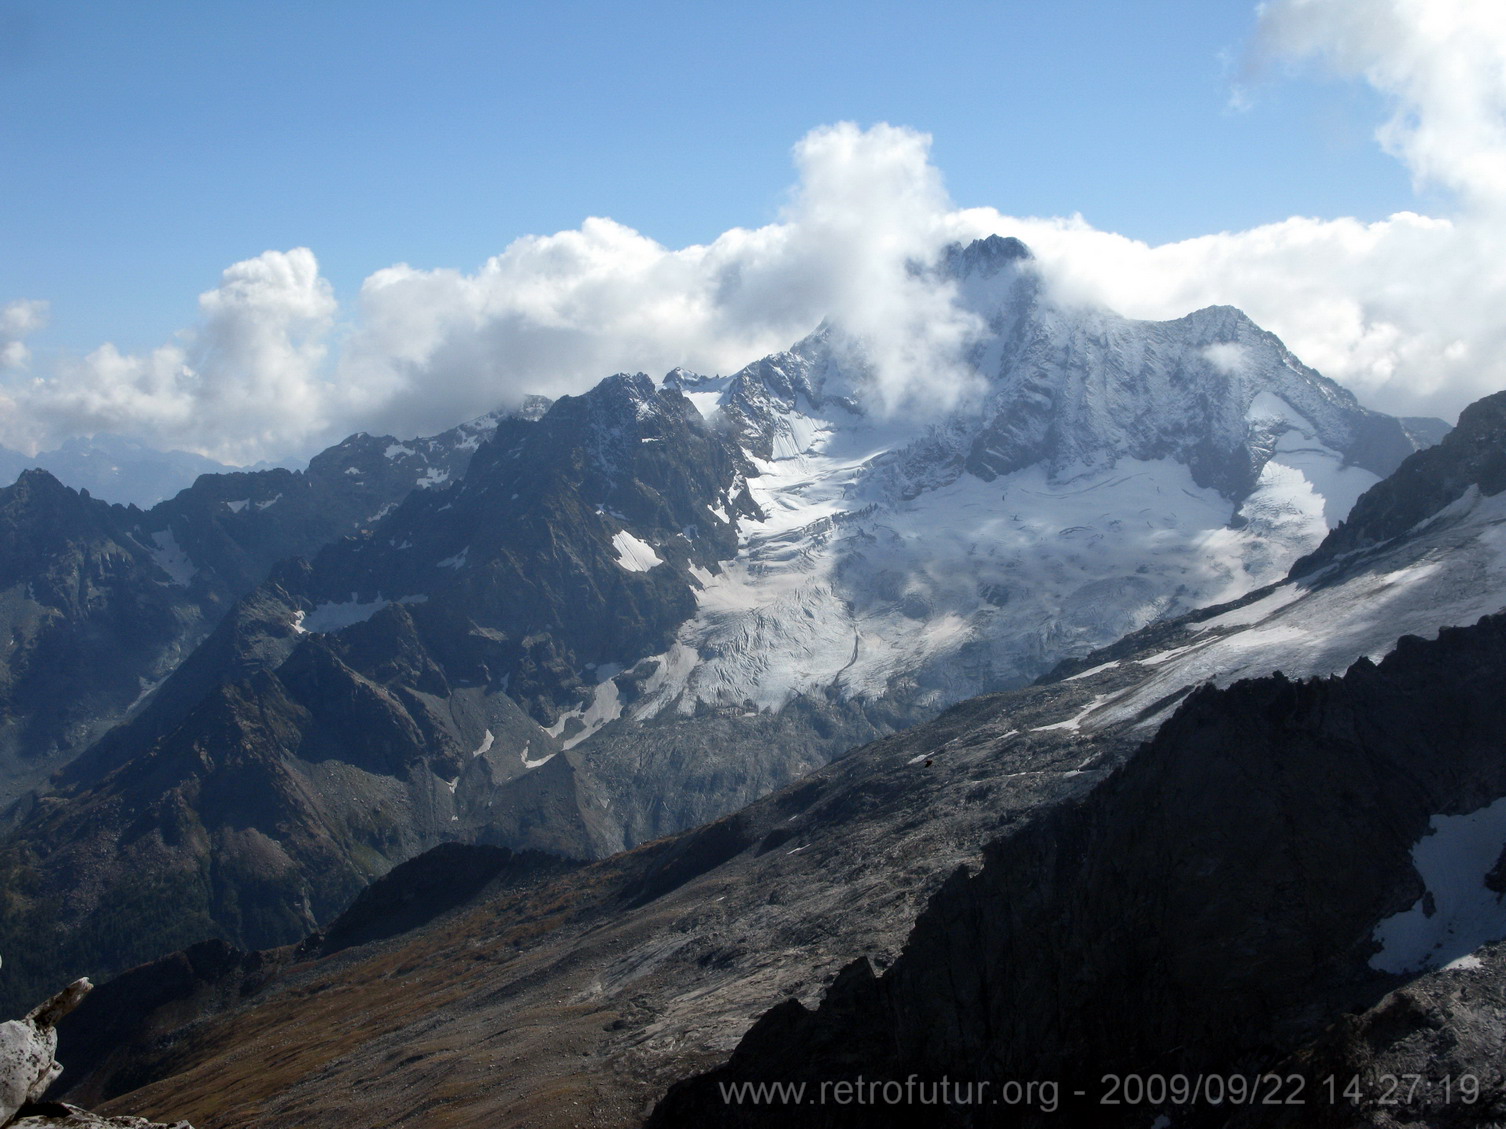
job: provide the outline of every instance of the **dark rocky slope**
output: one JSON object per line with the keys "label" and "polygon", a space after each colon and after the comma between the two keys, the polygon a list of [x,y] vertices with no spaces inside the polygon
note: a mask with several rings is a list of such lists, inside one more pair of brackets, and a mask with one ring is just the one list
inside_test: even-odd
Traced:
{"label": "dark rocky slope", "polygon": [[580,865],[553,855],[451,843],[442,845],[394,868],[365,889],[323,932],[312,934],[296,945],[272,950],[240,950],[222,941],[204,941],[129,971],[97,988],[81,1006],[76,1022],[60,1030],[59,1055],[70,1063],[69,1074],[54,1087],[56,1094],[89,1106],[101,1104],[150,1081],[180,1054],[204,1016],[230,1010],[280,982],[300,963],[383,941],[443,920],[484,893],[495,898],[532,890]]}
{"label": "dark rocky slope", "polygon": [[[838,968],[862,953],[880,970],[892,961],[925,901],[959,864],[975,867],[984,843],[1031,831],[1053,808],[1091,790],[1140,740],[1179,692],[1144,694],[1184,653],[1270,633],[1255,614],[1271,600],[1264,592],[1230,607],[1146,632],[1139,642],[1033,688],[969,701],[926,725],[861,750],[718,823],[590,866],[542,888],[533,900],[483,899],[440,929],[425,928],[368,956],[352,950],[349,964],[305,960],[271,988],[201,1024],[162,1033],[152,1068],[160,1079],[129,1099],[138,1107],[215,1114],[218,1124],[307,1127],[357,1117],[375,1125],[630,1125],[676,1077],[720,1062],[752,1020],[785,995],[813,1005]],[[1361,654],[1386,650],[1393,616],[1384,615],[1363,634],[1344,633]],[[289,1058],[288,1025],[307,1025],[313,1007],[320,1031]],[[1405,567],[1394,547],[1370,564],[1351,561],[1346,567],[1392,573]],[[1448,544],[1425,538],[1407,552],[1436,562]],[[1292,608],[1344,591],[1332,582]],[[1121,709],[1125,696],[1146,708]]]}
{"label": "dark rocky slope", "polygon": [[[373,522],[418,486],[432,485],[462,475],[473,453],[498,422],[490,416],[438,436],[401,443],[391,437],[354,436],[313,458],[306,471],[272,470],[201,475],[193,486],[147,511],[106,503],[63,486],[44,470],[30,470],[0,492],[0,637],[7,641],[0,659],[0,805],[37,786],[141,704],[212,629],[234,602],[266,578],[273,565],[287,558],[312,555],[323,545]],[[526,404],[521,417],[536,418],[543,404]]]}
{"label": "dark rocky slope", "polygon": [[[657,1096],[686,1069],[713,1065],[769,1002],[791,992],[811,1001],[852,953],[864,952],[881,964],[892,960],[927,896],[961,862],[976,864],[980,844],[1028,821],[1031,812],[1090,789],[1134,743],[1118,734],[1088,744],[1067,730],[1040,728],[1079,712],[1091,693],[1070,682],[970,700],[936,720],[858,751],[732,816],[541,882],[526,894],[494,886],[461,911],[402,936],[325,955],[322,948],[261,954],[254,973],[235,955],[224,974],[152,1010],[133,1045],[93,1077],[75,1074],[65,1097],[96,1102],[104,1085],[120,1108],[182,1107],[190,1116],[218,1126],[433,1125],[625,1126],[639,1123]],[[178,983],[204,962],[193,951],[162,962]],[[309,1037],[290,1049],[286,1033],[295,1026]]]}
{"label": "dark rocky slope", "polygon": [[[280,667],[216,686],[166,735],[97,780],[80,781],[37,800],[0,851],[8,909],[0,923],[0,950],[12,954],[0,997],[22,996],[65,970],[115,971],[211,936],[248,949],[296,941],[329,918],[385,869],[451,837],[491,837],[531,843],[564,854],[583,855],[590,843],[567,782],[572,768],[563,759],[526,774],[521,763],[477,755],[483,729],[511,745],[531,741],[543,756],[555,745],[504,696],[475,690],[455,695],[416,642],[413,622],[398,604],[343,636],[304,635]],[[460,779],[469,779],[468,797],[455,797]]]}
{"label": "dark rocky slope", "polygon": [[1371,968],[1377,922],[1410,906],[1425,893],[1409,855],[1435,815],[1473,812],[1506,794],[1506,767],[1498,756],[1506,731],[1499,690],[1506,675],[1506,616],[1443,632],[1435,643],[1406,638],[1379,666],[1362,659],[1343,677],[1294,684],[1279,676],[1197,691],[1122,770],[1083,800],[1044,814],[1034,826],[989,848],[979,874],[956,874],[921,916],[901,958],[879,978],[861,961],[850,967],[814,1012],[794,1001],[765,1014],[723,1068],[672,1089],[649,1124],[910,1125],[921,1112],[935,1125],[1048,1124],[1050,1115],[1024,1107],[728,1106],[718,1086],[737,1081],[827,1082],[864,1077],[987,1080],[1057,1080],[1066,1105],[1100,1125],[1146,1124],[1159,1112],[1175,1113],[1177,1125],[1220,1123],[1227,1108],[1102,1107],[1105,1074],[1247,1073],[1272,1067],[1336,1016],[1373,1005],[1400,980]]}
{"label": "dark rocky slope", "polygon": [[0,803],[43,780],[48,772],[91,741],[142,695],[143,686],[163,677],[201,630],[206,609],[162,569],[152,549],[131,527],[134,513],[68,489],[45,472],[33,469],[0,492],[0,630],[4,639],[0,660]]}

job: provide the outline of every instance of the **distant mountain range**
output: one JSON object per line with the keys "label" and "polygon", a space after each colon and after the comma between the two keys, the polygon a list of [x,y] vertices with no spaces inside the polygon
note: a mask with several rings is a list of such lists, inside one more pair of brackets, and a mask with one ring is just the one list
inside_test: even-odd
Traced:
{"label": "distant mountain range", "polygon": [[[730,376],[616,374],[580,396],[536,401],[421,440],[355,435],[295,471],[216,472],[147,509],[110,504],[31,469],[0,491],[0,785],[9,804],[0,836],[0,1007],[23,1010],[71,975],[130,973],[86,1003],[97,1036],[79,1043],[75,1095],[230,1126],[399,1123],[429,1091],[446,1124],[639,1124],[748,1123],[910,1124],[915,1112],[728,1106],[721,1086],[966,1072],[979,1081],[1054,1077],[1090,1093],[1102,1071],[1318,1076],[1353,1061],[1404,1066],[1421,1039],[1451,1072],[1486,1072],[1501,1039],[1435,1032],[1479,1020],[1503,990],[1492,942],[1504,937],[1499,705],[1506,580],[1506,393],[1471,406],[1455,428],[1368,411],[1236,310],[1221,306],[1154,323],[1053,301],[1024,245],[999,237],[948,250],[929,270],[983,326],[955,406],[889,411],[876,359],[834,323]],[[1136,1100],[1098,1123],[1213,1125],[1234,1111]],[[1010,1110],[1011,1124],[1047,1124],[1040,1107]],[[1239,1124],[1277,1124],[1274,1111],[1243,1110]],[[952,1109],[937,1124],[995,1124]]]}
{"label": "distant mountain range", "polygon": [[[898,1125],[1395,1126],[1395,1083],[1406,1075],[1410,1124],[1489,1124],[1506,1104],[1498,1010],[1506,998],[1502,713],[1497,699],[1506,668],[1506,392],[1472,406],[1440,446],[1408,457],[1290,577],[1230,602],[1161,621],[1059,667],[1030,686],[971,699],[908,731],[864,747],[723,819],[591,864],[548,872],[529,859],[452,846],[393,871],[324,932],[267,953],[207,943],[132,972],[80,1018],[109,1037],[62,1043],[82,1066],[70,1097],[230,1127],[398,1123],[416,1107],[453,1126]],[[1005,1109],[924,1101],[943,1078],[1017,1095]],[[896,1083],[885,1101],[805,1101],[822,1090],[854,1095],[862,1082]],[[1293,1103],[1250,1101],[1251,1088],[1278,1084]],[[455,889],[472,867],[484,883],[475,893]],[[1222,1080],[1216,1101],[1194,1078]],[[742,1084],[806,1087],[756,1094]]]}
{"label": "distant mountain range", "polygon": [[148,508],[189,487],[200,474],[222,473],[238,469],[194,453],[178,450],[160,451],[119,435],[102,434],[67,439],[59,448],[32,456],[0,446],[0,481],[11,482],[25,470],[42,468],[66,485],[106,501]]}

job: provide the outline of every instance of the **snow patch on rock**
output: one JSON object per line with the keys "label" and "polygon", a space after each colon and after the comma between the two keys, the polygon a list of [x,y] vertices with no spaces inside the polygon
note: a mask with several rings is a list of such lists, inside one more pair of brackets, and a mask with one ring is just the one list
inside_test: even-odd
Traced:
{"label": "snow patch on rock", "polygon": [[186,588],[199,570],[187,553],[177,543],[172,528],[154,532],[151,536],[154,547],[151,552],[154,561],[170,579],[171,584]]}
{"label": "snow patch on rock", "polygon": [[1412,862],[1425,887],[1425,894],[1412,907],[1378,922],[1372,937],[1382,948],[1370,959],[1370,966],[1385,972],[1406,973],[1441,967],[1466,956],[1484,944],[1506,937],[1506,902],[1501,894],[1483,884],[1506,847],[1506,796],[1467,815],[1433,815],[1428,832],[1412,847]]}
{"label": "snow patch on rock", "polygon": [[614,535],[612,541],[618,565],[626,570],[640,572],[647,571],[663,563],[651,545],[624,530]]}

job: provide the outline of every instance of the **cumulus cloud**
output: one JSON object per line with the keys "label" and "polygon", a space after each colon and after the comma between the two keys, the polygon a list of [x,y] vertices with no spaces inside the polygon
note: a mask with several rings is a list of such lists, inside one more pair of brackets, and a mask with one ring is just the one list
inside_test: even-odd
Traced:
{"label": "cumulus cloud", "polygon": [[1499,313],[1506,305],[1506,232],[1499,226],[1469,214],[1442,220],[1404,212],[1375,223],[1297,218],[1237,233],[1220,233],[1156,247],[1092,227],[1080,220],[1006,217],[987,209],[964,212],[967,231],[1004,230],[1018,235],[1036,250],[1045,277],[1063,302],[1101,302],[1131,317],[1170,319],[1209,304],[1235,304],[1264,327],[1279,335],[1304,361],[1352,389],[1366,404],[1398,414],[1437,414],[1451,419],[1469,401],[1506,386],[1506,327]]}
{"label": "cumulus cloud", "polygon": [[797,182],[778,221],[755,229],[732,228],[708,244],[671,250],[608,218],[589,218],[576,230],[518,239],[472,272],[393,265],[365,279],[347,332],[334,348],[335,303],[311,250],[272,251],[228,268],[219,286],[201,296],[199,324],[150,353],[126,356],[110,345],[30,373],[24,339],[46,314],[41,303],[11,303],[0,316],[0,348],[12,435],[29,430],[35,442],[93,430],[120,431],[234,460],[303,452],[357,428],[407,435],[436,431],[535,391],[551,395],[582,391],[615,370],[728,372],[795,341],[826,319],[869,361],[879,410],[910,411],[953,405],[971,389],[959,358],[980,327],[935,275],[914,270],[952,241],[1005,233],[1030,243],[1051,291],[1063,302],[1100,302],[1134,317],[1170,318],[1216,302],[1238,305],[1314,366],[1351,387],[1367,404],[1400,414],[1454,415],[1468,401],[1506,385],[1506,10],[1493,0],[1273,0],[1260,6],[1256,54],[1321,67],[1374,86],[1392,102],[1377,139],[1423,182],[1449,188],[1458,202],[1446,217],[1403,212],[1378,222],[1301,217],[1154,247],[1068,218],[1015,217],[991,208],[956,209],[929,157],[930,137],[902,127],[841,124],[815,129],[793,148]]}
{"label": "cumulus cloud", "polygon": [[1236,376],[1244,372],[1249,364],[1249,357],[1244,347],[1234,342],[1222,343],[1208,345],[1203,351],[1204,356],[1216,370],[1227,375]]}
{"label": "cumulus cloud", "polygon": [[15,300],[0,307],[0,369],[26,369],[29,365],[31,357],[30,351],[25,342],[26,337],[45,326],[48,313],[48,303],[36,300]]}
{"label": "cumulus cloud", "polygon": [[319,275],[315,256],[306,247],[284,252],[270,251],[225,269],[219,286],[200,295],[198,325],[145,355],[123,354],[109,342],[81,358],[61,358],[50,373],[11,390],[21,409],[21,434],[8,437],[32,447],[70,433],[123,432],[158,444],[197,450],[231,461],[252,460],[267,452],[287,452],[328,431],[329,388],[322,373],[327,337],[336,308],[329,284]]}
{"label": "cumulus cloud", "polygon": [[934,257],[947,230],[950,202],[929,156],[929,136],[883,124],[864,131],[848,123],[813,130],[794,149],[799,182],[780,222],[756,230],[732,229],[708,245],[671,250],[609,219],[589,218],[578,230],[517,240],[474,273],[395,266],[372,274],[361,290],[360,329],[343,350],[339,384],[351,395],[385,404],[373,425],[397,431],[442,427],[526,392],[578,393],[614,370],[665,372],[678,365],[700,371],[730,371],[763,354],[786,347],[827,318],[842,328],[843,338],[869,358],[881,410],[952,403],[968,388],[958,357],[978,325],[951,302],[948,289],[917,277],[909,264]]}

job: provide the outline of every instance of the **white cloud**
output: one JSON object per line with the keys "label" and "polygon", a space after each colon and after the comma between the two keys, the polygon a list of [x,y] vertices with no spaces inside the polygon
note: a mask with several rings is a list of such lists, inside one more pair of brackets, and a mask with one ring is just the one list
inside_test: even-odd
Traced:
{"label": "white cloud", "polygon": [[25,369],[30,365],[31,353],[25,342],[26,337],[45,326],[48,314],[48,303],[35,300],[15,300],[0,307],[0,369]]}
{"label": "white cloud", "polygon": [[1408,165],[1419,182],[1433,182],[1460,192],[1470,206],[1499,210],[1506,202],[1506,7],[1497,0],[1325,0],[1272,0],[1259,6],[1259,49],[1263,54],[1290,59],[1319,58],[1344,76],[1361,77],[1392,101],[1392,114],[1376,133],[1382,147]]}
{"label": "white cloud", "polygon": [[578,231],[519,239],[473,274],[397,266],[373,274],[362,287],[360,329],[347,345],[340,363],[340,383],[353,398],[385,404],[371,425],[401,433],[442,427],[530,390],[552,394],[580,392],[614,370],[665,372],[678,365],[701,371],[730,371],[789,344],[829,317],[874,358],[876,386],[887,410],[922,403],[932,408],[954,400],[967,386],[957,359],[975,324],[951,304],[949,293],[914,276],[906,264],[935,254],[945,234],[950,203],[928,155],[929,136],[882,124],[866,131],[842,124],[815,130],[794,148],[800,182],[781,222],[756,230],[732,229],[711,244],[672,251],[607,218],[588,219]]}
{"label": "white cloud", "polygon": [[1351,388],[1366,404],[1398,414],[1435,414],[1450,418],[1473,399],[1506,386],[1506,231],[1487,217],[1469,214],[1443,220],[1404,212],[1375,223],[1296,218],[1242,232],[1217,234],[1155,247],[1072,220],[1005,217],[986,209],[961,214],[968,232],[999,230],[1017,234],[1037,252],[1045,276],[1063,300],[1102,302],[1133,318],[1172,318],[1208,304],[1234,304],[1284,340],[1307,363]]}
{"label": "white cloud", "polygon": [[267,452],[285,452],[327,432],[328,386],[321,376],[327,334],[336,308],[328,283],[319,276],[316,259],[307,248],[269,252],[225,269],[219,286],[199,296],[200,320],[195,329],[144,355],[123,354],[108,342],[82,358],[62,358],[48,375],[10,390],[23,411],[7,440],[34,447],[70,433],[121,432],[163,445],[198,450],[231,461],[252,460]]}
{"label": "white cloud", "polygon": [[1231,376],[1235,376],[1245,371],[1249,363],[1249,357],[1245,348],[1237,343],[1228,342],[1209,345],[1203,350],[1203,354],[1216,371]]}
{"label": "white cloud", "polygon": [[1350,387],[1369,405],[1399,414],[1437,414],[1451,419],[1469,401],[1506,386],[1506,165],[1506,8],[1494,0],[1274,0],[1260,6],[1257,51],[1265,60],[1319,58],[1341,75],[1362,78],[1391,99],[1392,113],[1377,139],[1410,168],[1418,181],[1454,189],[1459,207],[1446,218],[1403,212],[1374,223],[1299,217],[1241,232],[1221,233],[1155,247],[1092,228],[1077,219],[1013,219],[985,209],[960,215],[969,231],[1009,230],[1031,244],[1060,297],[1103,302],[1131,316],[1167,319],[1214,302],[1236,305],[1284,340],[1303,360]]}

